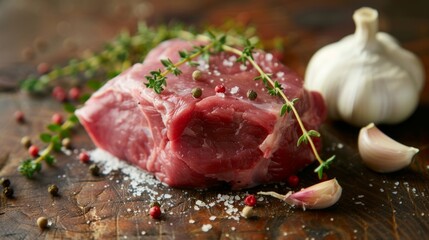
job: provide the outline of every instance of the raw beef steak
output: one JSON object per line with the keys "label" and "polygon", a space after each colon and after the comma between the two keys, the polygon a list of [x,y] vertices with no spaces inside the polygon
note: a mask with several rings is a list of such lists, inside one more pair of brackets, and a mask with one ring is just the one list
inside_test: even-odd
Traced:
{"label": "raw beef steak", "polygon": [[[160,180],[171,186],[180,187],[206,187],[226,183],[235,189],[251,187],[260,184],[285,180],[289,175],[294,174],[314,160],[309,147],[304,144],[297,148],[296,144],[301,132],[295,119],[290,113],[280,118],[281,99],[269,95],[261,82],[253,80],[258,74],[253,67],[236,62],[237,56],[227,53],[221,53],[210,57],[209,62],[199,59],[200,66],[196,67],[184,65],[180,69],[184,72],[180,76],[168,75],[167,87],[160,95],[145,86],[145,76],[151,71],[163,68],[159,60],[168,58],[175,62],[179,61],[178,50],[192,50],[192,42],[177,40],[170,40],[153,49],[142,64],[137,64],[108,82],[89,99],[84,106],[75,113],[96,145],[116,156],[152,173]],[[307,129],[317,129],[327,114],[324,102],[320,94],[303,90],[303,81],[293,72],[273,58],[273,54],[256,51],[253,56],[265,72],[273,73],[273,79],[278,81],[283,85],[285,94],[291,99],[300,98],[295,105]],[[191,90],[196,87],[202,88],[202,96],[196,99],[191,94]],[[258,93],[256,100],[248,100],[246,92],[251,89]],[[197,68],[202,72],[202,77],[196,81],[192,79],[192,74]],[[215,93],[215,85],[224,85],[226,89],[225,93]],[[320,148],[320,140],[315,138],[315,145]]]}

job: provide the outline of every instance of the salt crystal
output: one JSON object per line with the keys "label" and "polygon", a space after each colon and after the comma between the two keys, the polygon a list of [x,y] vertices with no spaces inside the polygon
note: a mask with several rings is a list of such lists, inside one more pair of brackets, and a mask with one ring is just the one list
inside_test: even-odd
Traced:
{"label": "salt crystal", "polygon": [[220,72],[216,70],[213,71],[213,72],[215,76],[220,76]]}
{"label": "salt crystal", "polygon": [[279,79],[280,78],[284,76],[284,72],[277,72],[276,75]]}
{"label": "salt crystal", "polygon": [[247,70],[247,66],[246,66],[242,64],[241,64],[239,68],[240,68],[241,71],[246,71]]}
{"label": "salt crystal", "polygon": [[199,210],[201,209],[197,206],[194,206],[194,210],[198,211]]}
{"label": "salt crystal", "polygon": [[191,219],[189,221],[190,224],[194,224],[195,222],[195,220]]}
{"label": "salt crystal", "polygon": [[342,143],[338,143],[337,146],[338,149],[342,149],[344,145]]}
{"label": "salt crystal", "polygon": [[142,235],[146,235],[146,231],[142,231],[141,234]]}
{"label": "salt crystal", "polygon": [[210,221],[214,221],[216,218],[216,216],[212,216],[209,218]]}
{"label": "salt crystal", "polygon": [[267,53],[265,56],[265,60],[269,62],[272,61],[273,57],[274,56],[270,53]]}
{"label": "salt crystal", "polygon": [[382,188],[380,188],[380,192],[384,192],[384,189]]}
{"label": "salt crystal", "polygon": [[235,94],[239,91],[239,87],[237,86],[233,87],[232,87],[230,91],[231,94]]}
{"label": "salt crystal", "polygon": [[237,59],[238,58],[234,55],[231,56],[227,59],[232,62],[235,62]]}
{"label": "salt crystal", "polygon": [[207,232],[212,229],[212,225],[210,224],[203,224],[202,228],[201,228],[203,232]]}
{"label": "salt crystal", "polygon": [[234,63],[235,62],[229,61],[226,59],[224,59],[222,64],[224,65],[222,66],[231,67],[232,67]]}

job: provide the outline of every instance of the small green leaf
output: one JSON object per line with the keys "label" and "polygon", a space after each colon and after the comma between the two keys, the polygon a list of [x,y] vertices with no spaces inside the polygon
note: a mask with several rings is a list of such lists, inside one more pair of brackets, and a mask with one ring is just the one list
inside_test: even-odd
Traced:
{"label": "small green leaf", "polygon": [[332,156],[317,167],[314,171],[315,172],[318,174],[319,179],[322,179],[323,175],[323,172],[324,170],[329,168],[332,163],[335,158],[335,155]]}
{"label": "small green leaf", "polygon": [[56,124],[49,124],[47,127],[50,131],[55,132],[60,132],[61,130],[61,126]]}
{"label": "small green leaf", "polygon": [[45,162],[49,165],[51,166],[56,162],[55,158],[51,155],[48,155],[44,157]]}
{"label": "small green leaf", "polygon": [[86,102],[91,96],[91,94],[87,93],[83,94],[79,99],[79,102],[82,103]]}
{"label": "small green leaf", "polygon": [[94,91],[99,89],[103,84],[102,82],[95,80],[89,80],[89,82],[88,80],[86,84],[90,89],[94,90]]}
{"label": "small green leaf", "polygon": [[53,147],[55,151],[60,151],[61,149],[61,145],[62,147],[61,142],[59,136],[56,135],[52,137],[51,142],[53,145]]}
{"label": "small green leaf", "polygon": [[299,146],[303,143],[307,143],[308,142],[308,138],[307,134],[302,134],[299,138],[297,142],[297,146]]}
{"label": "small green leaf", "polygon": [[314,130],[309,130],[307,133],[309,137],[320,137],[320,133]]}
{"label": "small green leaf", "polygon": [[78,123],[79,121],[76,115],[74,114],[73,114],[68,117],[68,121],[72,122],[73,123]]}
{"label": "small green leaf", "polygon": [[36,162],[31,159],[27,159],[23,161],[18,168],[18,171],[24,176],[31,179],[36,172],[40,172],[41,168],[42,167],[40,163]]}
{"label": "small green leaf", "polygon": [[63,106],[64,106],[64,110],[69,113],[74,113],[74,112],[76,109],[77,108],[73,105],[69,103],[64,103]]}
{"label": "small green leaf", "polygon": [[52,135],[48,133],[43,133],[39,135],[39,139],[40,138],[42,142],[47,143],[49,143],[51,141]]}
{"label": "small green leaf", "polygon": [[290,112],[288,110],[288,106],[290,105],[287,104],[283,104],[280,112],[280,116],[282,117],[287,113],[285,112]]}

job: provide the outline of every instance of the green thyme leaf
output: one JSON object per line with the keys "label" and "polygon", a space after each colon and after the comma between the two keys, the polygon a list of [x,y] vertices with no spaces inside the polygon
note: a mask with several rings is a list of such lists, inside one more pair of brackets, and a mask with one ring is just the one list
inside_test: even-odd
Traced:
{"label": "green thyme leaf", "polygon": [[50,124],[47,126],[47,130],[48,129],[53,132],[57,132],[57,133],[61,131],[61,126],[56,124]]}
{"label": "green thyme leaf", "polygon": [[39,135],[39,139],[40,138],[42,142],[47,143],[49,143],[51,141],[52,135],[49,133],[43,133]]}
{"label": "green thyme leaf", "polygon": [[324,170],[329,168],[335,158],[335,155],[332,156],[317,167],[314,171],[315,172],[318,174],[319,179],[322,179],[323,175],[323,172]]}
{"label": "green thyme leaf", "polygon": [[69,113],[74,113],[74,112],[76,109],[77,108],[73,105],[69,103],[64,103],[63,106],[64,106],[64,110]]}

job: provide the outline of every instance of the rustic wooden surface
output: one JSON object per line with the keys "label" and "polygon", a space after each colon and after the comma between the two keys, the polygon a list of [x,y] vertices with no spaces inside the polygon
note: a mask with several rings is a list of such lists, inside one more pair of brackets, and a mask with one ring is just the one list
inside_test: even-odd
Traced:
{"label": "rustic wooden surface", "polygon": [[[64,1],[54,0],[31,3],[22,0],[0,1],[0,177],[10,178],[16,195],[12,200],[0,196],[0,239],[65,238],[70,239],[304,239],[426,239],[429,232],[429,175],[428,171],[429,159],[429,83],[425,86],[418,109],[409,120],[394,126],[381,126],[382,130],[400,142],[420,148],[420,152],[410,167],[392,174],[377,174],[364,167],[358,154],[356,144],[358,129],[339,122],[327,122],[322,129],[326,154],[336,153],[338,159],[328,172],[329,177],[336,177],[344,189],[342,197],[335,206],[325,210],[309,211],[289,208],[278,200],[265,198],[256,208],[258,217],[254,219],[229,219],[221,202],[210,208],[195,209],[196,201],[214,202],[219,194],[244,197],[248,193],[273,189],[284,193],[291,189],[284,185],[272,185],[236,192],[220,189],[200,191],[175,189],[160,187],[158,192],[171,194],[172,198],[162,200],[164,215],[158,222],[148,216],[149,195],[135,196],[129,191],[129,183],[120,172],[93,178],[89,173],[87,166],[78,162],[76,156],[59,155],[56,167],[44,168],[41,174],[31,181],[21,176],[15,171],[20,160],[26,157],[26,151],[19,143],[21,136],[28,135],[35,139],[49,121],[52,114],[63,108],[49,97],[34,98],[17,90],[17,83],[26,75],[34,72],[38,63],[62,64],[89,48],[95,50],[124,28],[134,29],[137,20],[147,20],[151,25],[175,20],[195,24],[209,23],[219,24],[226,19],[254,23],[263,37],[283,36],[288,39],[284,61],[303,75],[306,64],[313,53],[322,46],[353,32],[352,12],[363,4],[358,1],[213,1],[118,1]],[[429,73],[429,3],[425,1],[379,1],[368,4],[380,11],[381,29],[392,34],[408,49],[416,53],[424,62],[425,70]],[[95,148],[81,127],[77,128],[73,138],[74,148]],[[310,167],[299,174],[301,179],[300,188],[317,182]],[[35,220],[42,215],[50,219],[52,226],[46,231],[39,230]],[[28,120],[23,124],[16,123],[12,114],[17,110],[24,111]],[[45,191],[52,182],[60,187],[60,196],[52,197]],[[30,60],[23,60],[23,52],[32,52],[35,57]],[[202,231],[203,224],[212,224],[212,229],[207,232]],[[233,202],[238,209],[243,207],[241,199]]]}

